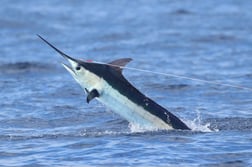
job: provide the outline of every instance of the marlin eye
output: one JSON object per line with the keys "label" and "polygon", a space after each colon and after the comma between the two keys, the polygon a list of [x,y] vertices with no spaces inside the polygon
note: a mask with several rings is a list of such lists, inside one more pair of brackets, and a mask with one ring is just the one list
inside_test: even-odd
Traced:
{"label": "marlin eye", "polygon": [[77,71],[81,69],[82,68],[78,65],[76,68]]}

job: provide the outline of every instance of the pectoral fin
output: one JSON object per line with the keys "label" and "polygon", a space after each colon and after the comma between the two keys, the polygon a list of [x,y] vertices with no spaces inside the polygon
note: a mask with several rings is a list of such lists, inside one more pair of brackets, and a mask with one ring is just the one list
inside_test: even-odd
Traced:
{"label": "pectoral fin", "polygon": [[87,99],[87,103],[88,103],[93,99],[96,97],[99,97],[100,96],[99,92],[95,89],[91,90],[90,92],[86,89],[88,95],[86,101]]}

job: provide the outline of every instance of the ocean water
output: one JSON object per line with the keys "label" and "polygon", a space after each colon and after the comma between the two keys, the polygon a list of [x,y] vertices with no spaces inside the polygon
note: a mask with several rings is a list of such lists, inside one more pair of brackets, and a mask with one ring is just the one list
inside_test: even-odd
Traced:
{"label": "ocean water", "polygon": [[54,51],[43,43],[35,34],[41,35],[68,54],[77,58],[106,62],[125,57],[129,57],[134,59],[127,67],[136,68],[189,77],[252,88],[252,2],[243,0],[203,1],[197,0],[169,1],[161,0],[153,1],[149,0],[123,1],[111,0],[107,1],[55,0],[34,1],[30,0],[16,1],[0,0],[0,146],[0,166],[210,166],[252,166],[252,89],[243,89],[194,81],[185,79],[147,73],[125,69],[123,74],[134,86],[186,122],[194,130],[190,131],[154,131],[142,130],[135,126],[130,124],[96,101],[86,104],[84,92],[68,73],[60,64],[65,61]]}

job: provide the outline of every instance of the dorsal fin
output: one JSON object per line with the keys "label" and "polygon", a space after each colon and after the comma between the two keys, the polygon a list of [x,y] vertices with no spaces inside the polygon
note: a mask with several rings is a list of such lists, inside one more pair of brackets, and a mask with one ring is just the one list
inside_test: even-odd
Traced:
{"label": "dorsal fin", "polygon": [[123,69],[122,67],[123,67],[128,63],[133,60],[130,58],[121,58],[123,59],[118,59],[108,63],[108,65],[110,65],[117,71],[121,73]]}

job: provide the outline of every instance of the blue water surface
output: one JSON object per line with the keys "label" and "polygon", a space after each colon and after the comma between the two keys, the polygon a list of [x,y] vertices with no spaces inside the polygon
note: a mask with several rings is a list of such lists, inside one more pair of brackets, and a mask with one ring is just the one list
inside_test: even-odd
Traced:
{"label": "blue water surface", "polygon": [[[129,1],[125,0],[91,1],[46,0],[40,1],[26,0],[20,1],[0,0],[0,146],[0,165],[5,166],[211,166],[252,166],[252,40],[252,1],[242,0],[205,1],[197,0],[141,0]],[[83,91],[67,72],[61,67],[60,63],[65,61],[61,57],[39,39],[36,34],[41,35],[68,54],[77,58],[107,62],[120,58],[129,57],[135,59],[127,66],[129,67],[189,77],[226,84],[243,86],[251,89],[244,89],[149,73],[124,69],[124,75],[134,86],[183,120],[191,127],[194,131],[144,131],[135,126],[130,124],[96,101],[86,104],[85,95]]]}

